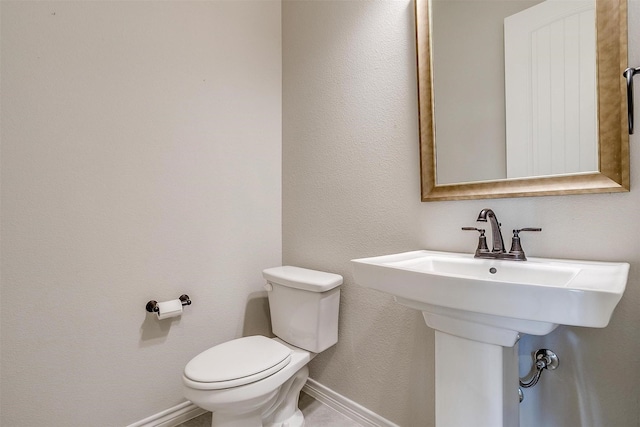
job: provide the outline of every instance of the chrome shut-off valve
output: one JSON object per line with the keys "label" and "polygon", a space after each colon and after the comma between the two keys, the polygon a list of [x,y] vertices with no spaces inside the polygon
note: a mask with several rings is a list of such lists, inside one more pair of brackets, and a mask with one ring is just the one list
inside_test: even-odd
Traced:
{"label": "chrome shut-off valve", "polygon": [[546,349],[538,349],[533,355],[534,359],[534,363],[529,374],[527,377],[519,379],[519,384],[520,386],[518,391],[520,403],[525,398],[522,392],[522,388],[527,388],[534,387],[540,379],[543,370],[555,370],[559,365],[559,358],[552,350]]}

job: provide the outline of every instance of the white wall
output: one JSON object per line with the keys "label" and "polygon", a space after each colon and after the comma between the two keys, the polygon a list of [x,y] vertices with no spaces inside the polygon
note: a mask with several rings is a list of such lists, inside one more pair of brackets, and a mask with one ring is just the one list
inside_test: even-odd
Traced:
{"label": "white wall", "polygon": [[[2,347],[1,374],[2,426],[124,426],[181,403],[181,370],[191,357],[212,345],[246,333],[269,331],[263,300],[254,298],[262,286],[261,269],[281,263],[281,12],[280,1],[204,2],[1,2],[2,147]],[[143,311],[147,300],[172,300],[185,292],[194,300],[181,318],[159,322]]]}
{"label": "white wall", "polygon": [[[433,331],[426,327],[419,312],[395,304],[391,297],[359,287],[353,282],[349,259],[423,248],[472,253],[478,237],[460,231],[461,226],[473,225],[478,212],[486,206],[495,209],[506,231],[519,226],[542,226],[543,233],[524,237],[523,246],[531,256],[628,261],[632,266],[627,290],[607,329],[561,327],[547,337],[524,337],[519,352],[526,358],[531,350],[545,346],[559,353],[561,368],[545,376],[535,390],[528,391],[522,408],[523,426],[636,426],[640,417],[640,358],[640,288],[638,280],[640,261],[640,173],[639,133],[631,137],[631,193],[426,203],[420,203],[416,87],[412,1],[400,0],[380,2],[313,2],[283,1],[283,208],[283,262],[344,274],[345,280],[341,309],[340,334],[338,345],[318,356],[311,364],[311,377],[402,426],[422,427],[434,425]],[[630,66],[640,65],[640,0],[629,1]]]}

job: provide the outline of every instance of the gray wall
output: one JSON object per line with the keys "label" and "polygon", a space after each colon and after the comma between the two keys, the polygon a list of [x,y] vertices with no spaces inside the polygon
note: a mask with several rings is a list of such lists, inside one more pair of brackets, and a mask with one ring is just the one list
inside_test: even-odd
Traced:
{"label": "gray wall", "polygon": [[[411,0],[375,2],[315,2],[283,1],[283,262],[344,274],[339,343],[319,356],[311,363],[311,377],[402,426],[424,427],[434,424],[433,331],[426,327],[419,312],[395,304],[390,296],[364,289],[352,281],[349,259],[424,248],[472,253],[478,237],[460,231],[460,226],[473,225],[479,209],[490,207],[496,211],[506,231],[519,226],[541,226],[543,233],[526,236],[523,245],[531,256],[631,262],[632,267],[626,292],[606,330],[561,327],[546,337],[524,337],[519,352],[528,361],[530,351],[542,346],[554,349],[561,357],[561,368],[543,378],[541,385],[528,392],[522,408],[523,426],[639,426],[640,366],[640,286],[638,279],[640,260],[640,173],[639,134],[630,138],[632,193],[428,203],[420,203],[413,17]],[[640,1],[630,0],[630,65],[640,65]]]}
{"label": "gray wall", "polygon": [[[231,2],[2,2],[2,110],[2,229],[2,292],[1,426],[124,426],[183,403],[181,373],[189,359],[210,346],[250,332],[269,331],[265,307],[254,296],[262,291],[261,269],[281,264],[281,9],[279,1]],[[144,311],[147,300],[174,300],[186,292],[194,301],[181,318],[159,321]]]}

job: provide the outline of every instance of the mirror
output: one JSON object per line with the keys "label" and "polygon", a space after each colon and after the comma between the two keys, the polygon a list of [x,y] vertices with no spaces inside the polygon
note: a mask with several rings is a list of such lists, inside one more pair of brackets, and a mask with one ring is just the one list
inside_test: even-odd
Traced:
{"label": "mirror", "polygon": [[[625,80],[621,73],[627,68],[627,0],[603,0],[571,1],[510,0],[498,1],[468,0],[416,0],[416,9],[422,196],[423,201],[450,200],[629,191],[629,162]],[[544,53],[537,59],[522,46],[536,44],[529,31],[521,35],[524,21],[537,29],[541,27],[539,15],[559,8],[561,15],[579,23],[580,35],[569,32],[571,22],[562,24],[567,56],[580,58],[573,66],[560,72],[569,89],[559,89],[553,78],[541,79],[539,75],[555,67],[548,65],[555,54]],[[573,106],[575,113],[547,107],[555,96],[564,109]],[[457,44],[466,40],[476,43],[460,52]],[[552,32],[542,41],[546,44],[558,44]],[[546,128],[540,125],[542,115],[553,123]],[[541,81],[546,81],[546,91],[540,91]],[[566,79],[577,75],[577,83]],[[573,45],[582,50],[571,53]],[[563,123],[558,117],[568,118]],[[547,157],[554,159],[545,163]]]}

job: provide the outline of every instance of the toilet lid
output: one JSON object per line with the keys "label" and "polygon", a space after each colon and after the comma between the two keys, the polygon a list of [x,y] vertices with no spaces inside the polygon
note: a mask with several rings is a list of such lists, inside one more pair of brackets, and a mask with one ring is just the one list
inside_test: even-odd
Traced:
{"label": "toilet lid", "polygon": [[286,346],[272,339],[262,336],[250,336],[229,341],[213,347],[201,353],[192,359],[185,367],[184,374],[186,378],[199,383],[209,383],[206,388],[221,388],[234,387],[254,382],[273,374],[281,369],[289,363],[291,356],[292,350]]}

